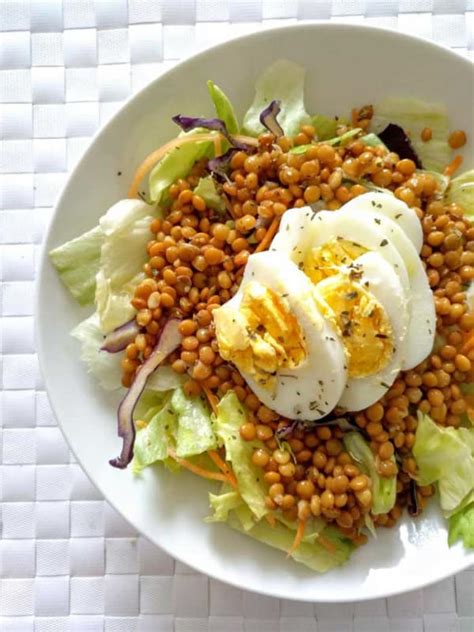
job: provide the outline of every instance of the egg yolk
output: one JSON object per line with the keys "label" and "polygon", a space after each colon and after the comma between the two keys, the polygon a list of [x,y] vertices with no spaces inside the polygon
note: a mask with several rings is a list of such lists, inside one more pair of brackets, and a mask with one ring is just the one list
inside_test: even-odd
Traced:
{"label": "egg yolk", "polygon": [[227,361],[231,362],[242,372],[249,374],[263,386],[273,390],[276,386],[276,372],[283,368],[294,369],[306,359],[307,352],[303,334],[297,319],[291,312],[284,295],[281,296],[257,282],[252,281],[242,289],[242,299],[238,310],[232,310],[225,306],[213,312],[220,355]]}
{"label": "egg yolk", "polygon": [[348,373],[350,377],[361,378],[377,373],[387,365],[394,351],[392,328],[390,321],[384,308],[370,292],[367,288],[345,275],[339,274],[324,281],[318,285],[318,293],[323,299],[323,303],[320,307],[328,318],[332,320],[339,332],[344,345],[348,362]]}
{"label": "egg yolk", "polygon": [[340,267],[348,265],[353,262],[356,258],[367,252],[367,249],[357,243],[342,239],[334,238],[320,246],[311,249],[306,256],[303,265],[303,270],[308,277],[315,283],[319,282],[323,279],[338,273]]}

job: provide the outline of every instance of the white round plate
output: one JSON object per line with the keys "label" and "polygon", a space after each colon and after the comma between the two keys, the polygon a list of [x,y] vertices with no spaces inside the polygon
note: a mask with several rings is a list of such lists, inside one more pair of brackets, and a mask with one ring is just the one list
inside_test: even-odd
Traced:
{"label": "white round plate", "polygon": [[[78,307],[63,287],[45,253],[95,225],[105,210],[125,195],[135,168],[148,153],[178,133],[170,118],[175,114],[210,115],[212,111],[205,83],[210,78],[226,90],[241,116],[252,99],[255,77],[271,62],[283,56],[307,67],[306,106],[311,113],[346,114],[353,108],[387,96],[415,96],[430,102],[444,102],[450,111],[453,128],[467,129],[472,140],[472,65],[468,60],[431,43],[389,31],[365,27],[327,24],[303,24],[278,29],[266,30],[214,47],[174,67],[128,101],[97,136],[72,174],[57,205],[47,238],[41,263],[37,308],[37,337],[39,357],[52,406],[74,454],[108,501],[138,530],[177,559],[210,576],[248,590],[293,600],[339,602],[375,598],[414,589],[458,572],[474,562],[474,554],[468,554],[460,544],[448,549],[446,526],[434,504],[419,520],[403,520],[397,528],[378,531],[378,538],[358,550],[346,565],[321,577],[283,555],[224,526],[204,524],[203,519],[207,514],[209,484],[184,471],[176,476],[159,467],[147,469],[142,477],[135,479],[130,470],[120,471],[109,466],[108,459],[118,453],[121,444],[116,435],[116,411],[119,395],[112,396],[100,391],[79,360],[79,348],[68,332],[89,313]],[[465,151],[465,167],[472,166]]]}

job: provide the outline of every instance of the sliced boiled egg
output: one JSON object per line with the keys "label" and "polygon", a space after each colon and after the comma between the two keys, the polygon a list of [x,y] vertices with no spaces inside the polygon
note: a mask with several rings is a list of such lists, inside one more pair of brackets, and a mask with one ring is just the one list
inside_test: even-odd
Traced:
{"label": "sliced boiled egg", "polygon": [[292,419],[315,420],[322,418],[334,408],[343,393],[347,375],[344,347],[337,332],[337,325],[323,316],[316,302],[313,285],[294,263],[275,252],[264,252],[250,255],[239,290],[233,298],[213,313],[220,356],[235,365],[259,399],[268,407],[281,415]]}
{"label": "sliced boiled egg", "polygon": [[[408,274],[411,301],[409,311],[410,317],[407,335],[406,355],[402,365],[402,370],[409,370],[416,366],[426,358],[433,348],[436,326],[436,316],[433,296],[423,264],[414,246],[402,228],[395,221],[380,213],[378,208],[374,208],[370,205],[363,210],[358,216],[370,217],[387,239],[395,246],[402,258]],[[348,205],[338,212],[343,215],[355,215]]]}
{"label": "sliced boiled egg", "polygon": [[270,250],[279,252],[287,256],[298,265],[313,282],[317,283],[327,276],[337,273],[340,266],[349,264],[362,254],[369,251],[378,252],[394,269],[399,276],[407,301],[410,301],[410,286],[408,274],[404,261],[395,245],[389,240],[376,222],[367,214],[345,213],[344,208],[337,211],[322,211],[315,213],[309,206],[287,211],[283,216],[280,228],[271,245]]}
{"label": "sliced boiled egg", "polygon": [[383,215],[397,223],[412,243],[418,253],[420,253],[423,243],[423,233],[421,223],[415,211],[406,205],[403,201],[388,193],[376,192],[370,192],[356,197],[344,205],[343,209],[355,212],[363,212],[369,210],[375,211]]}
{"label": "sliced boiled egg", "polygon": [[400,370],[405,356],[406,336],[409,319],[409,315],[404,293],[398,276],[391,265],[387,263],[381,255],[375,252],[367,252],[359,257],[349,266],[341,268],[340,272],[323,280],[314,288],[323,305],[323,313],[336,324],[344,345],[347,357],[348,377],[347,383],[338,405],[350,411],[357,411],[365,408],[379,399],[391,386]]}

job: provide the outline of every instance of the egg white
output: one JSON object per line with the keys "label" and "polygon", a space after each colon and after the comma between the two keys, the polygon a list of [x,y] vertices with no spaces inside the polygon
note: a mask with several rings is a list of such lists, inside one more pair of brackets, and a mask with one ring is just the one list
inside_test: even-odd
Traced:
{"label": "egg white", "polygon": [[378,252],[394,269],[399,276],[407,301],[410,301],[410,284],[406,266],[397,248],[368,214],[364,213],[357,214],[346,212],[342,209],[337,211],[325,211],[313,212],[310,207],[303,207],[285,212],[280,228],[271,245],[270,250],[278,252],[288,257],[298,265],[304,261],[306,255],[310,249],[323,245],[333,239],[341,239],[356,243],[369,251]]}
{"label": "egg white", "polygon": [[335,407],[343,392],[347,377],[346,361],[343,345],[332,323],[323,317],[315,301],[313,285],[294,263],[277,253],[269,251],[250,255],[239,291],[231,300],[213,312],[218,343],[222,328],[228,327],[233,315],[238,314],[246,284],[256,281],[277,294],[297,319],[303,334],[307,352],[304,360],[295,369],[283,368],[276,372],[276,386],[274,390],[262,385],[250,373],[242,371],[243,376],[251,389],[266,406],[283,416],[291,419],[316,420],[325,416]]}
{"label": "egg white", "polygon": [[[416,366],[426,358],[433,348],[436,326],[436,317],[434,299],[423,264],[413,244],[399,225],[391,219],[380,213],[378,208],[367,207],[359,214],[372,218],[386,238],[390,242],[395,246],[403,260],[408,276],[410,287],[410,295],[411,299],[409,309],[410,319],[407,334],[406,354],[402,366],[402,370],[409,370]],[[346,206],[340,211],[341,215],[352,215],[351,209]]]}
{"label": "egg white", "polygon": [[370,192],[354,198],[344,205],[341,209],[356,212],[375,211],[394,221],[401,228],[412,243],[418,253],[420,253],[423,243],[423,232],[421,223],[415,211],[406,205],[403,201],[388,193],[376,192]]}
{"label": "egg white", "polygon": [[[391,265],[386,262],[380,254],[373,252],[368,252],[355,259],[354,264],[361,275],[359,283],[367,288],[384,308],[392,327],[392,331],[394,350],[388,364],[380,371],[372,375],[361,378],[348,378],[344,391],[337,405],[345,408],[349,411],[359,411],[379,400],[395,380],[402,366],[406,351],[406,337],[409,320],[409,312],[400,280]],[[316,287],[316,293],[323,284],[331,281],[332,276],[319,283]],[[352,268],[342,268],[340,272],[349,274]]]}

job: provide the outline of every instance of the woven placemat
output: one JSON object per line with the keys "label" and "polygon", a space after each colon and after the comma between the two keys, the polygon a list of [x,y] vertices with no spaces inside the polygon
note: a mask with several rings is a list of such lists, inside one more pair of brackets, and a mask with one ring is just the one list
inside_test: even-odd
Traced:
{"label": "woven placemat", "polygon": [[428,588],[392,598],[346,605],[304,604],[264,597],[232,588],[197,573],[175,561],[141,537],[104,501],[72,458],[50,410],[38,367],[33,338],[33,302],[35,273],[39,250],[58,192],[97,128],[105,122],[128,96],[182,58],[219,41],[269,26],[309,19],[380,25],[432,38],[473,58],[474,8],[473,0],[287,0],[95,0],[0,1],[0,377],[2,389],[0,396],[0,485],[2,538],[0,542],[0,632],[170,632],[422,632],[474,632],[474,569]]}

